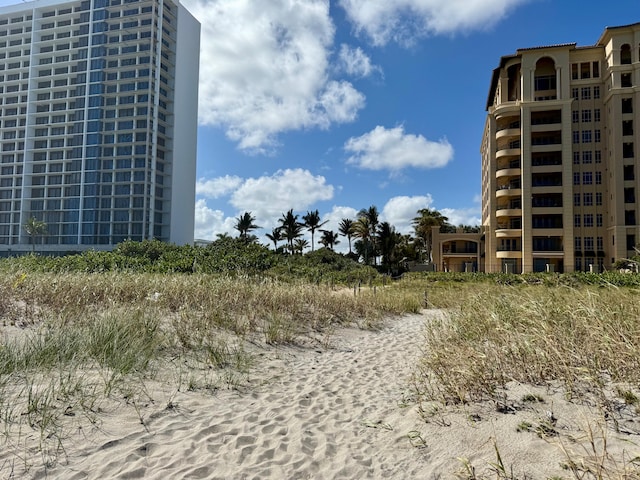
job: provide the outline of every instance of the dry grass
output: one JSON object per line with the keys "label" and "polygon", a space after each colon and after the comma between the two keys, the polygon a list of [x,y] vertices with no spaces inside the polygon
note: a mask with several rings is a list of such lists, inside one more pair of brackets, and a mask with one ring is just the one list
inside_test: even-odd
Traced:
{"label": "dry grass", "polygon": [[[92,425],[99,426],[101,415],[110,409],[126,407],[135,409],[144,425],[145,419],[140,406],[153,401],[145,386],[151,382],[162,382],[168,391],[198,390],[205,393],[221,388],[245,388],[254,362],[252,351],[257,347],[307,342],[309,338],[321,338],[325,347],[338,326],[355,325],[365,328],[379,328],[385,315],[415,311],[420,302],[381,287],[339,291],[329,286],[298,283],[281,283],[272,279],[202,275],[177,275],[112,273],[96,274],[56,274],[5,272],[0,283],[0,445],[17,453],[26,449],[25,441],[36,433],[42,463],[46,466],[54,464],[65,457],[64,444],[69,432]],[[29,467],[26,456],[21,470],[27,471]]]}
{"label": "dry grass", "polygon": [[[640,354],[640,290],[613,287],[521,285],[513,286],[482,283],[429,285],[430,302],[447,307],[444,316],[429,323],[425,331],[425,347],[416,375],[416,386],[423,399],[452,407],[473,402],[500,401],[507,383],[514,381],[524,384],[561,386],[567,400],[580,404],[585,402],[599,409],[600,415],[584,429],[584,438],[554,439],[566,456],[565,470],[570,479],[640,479],[640,465],[638,457],[628,454],[621,456],[612,455],[606,440],[611,431],[620,434],[619,415],[638,417]],[[498,461],[493,465],[496,478],[517,478],[504,469],[500,453],[496,450]],[[462,478],[477,478],[473,466],[468,464]],[[638,446],[630,445],[631,451],[638,451]]]}

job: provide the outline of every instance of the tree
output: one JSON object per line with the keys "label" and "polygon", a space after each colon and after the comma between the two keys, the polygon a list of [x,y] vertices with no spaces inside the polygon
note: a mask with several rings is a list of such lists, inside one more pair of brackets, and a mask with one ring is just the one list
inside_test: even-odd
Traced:
{"label": "tree", "polygon": [[297,238],[294,243],[292,251],[293,253],[297,253],[301,255],[303,254],[304,249],[308,247],[309,246],[309,242],[305,239],[301,238]]}
{"label": "tree", "polygon": [[314,211],[307,211],[307,214],[302,217],[304,225],[311,234],[311,250],[314,251],[314,237],[315,231],[328,222],[321,222],[319,212],[317,209]]}
{"label": "tree", "polygon": [[376,263],[377,250],[375,240],[376,242],[376,233],[379,222],[379,214],[376,206],[372,205],[367,209],[361,209],[358,213],[358,220],[365,219],[367,220],[369,230],[368,235],[368,241],[371,243],[367,247],[365,251],[367,252],[372,251],[373,253],[372,258],[373,256],[374,266]]}
{"label": "tree", "polygon": [[278,247],[277,246],[278,242],[284,239],[281,228],[277,227],[273,228],[271,233],[267,233],[266,236],[268,238],[273,242],[274,246],[274,250],[277,251]]}
{"label": "tree", "polygon": [[338,233],[334,232],[330,230],[321,230],[322,235],[320,241],[320,242],[325,248],[329,248],[330,250],[334,250],[334,246],[339,243],[340,243],[338,237]]}
{"label": "tree", "polygon": [[363,216],[358,218],[353,225],[353,236],[360,239],[360,241],[356,243],[356,250],[363,258],[365,264],[369,265],[369,259],[373,254],[372,248],[370,223],[368,218]]}
{"label": "tree", "polygon": [[26,222],[23,227],[25,231],[30,238],[30,244],[31,242],[33,252],[35,253],[35,244],[38,237],[41,237],[47,234],[47,227],[46,223],[32,216]]}
{"label": "tree", "polygon": [[344,236],[348,239],[349,254],[353,253],[352,252],[352,248],[351,241],[353,233],[353,227],[354,223],[352,219],[344,218],[339,222],[339,233]]}
{"label": "tree", "polygon": [[413,219],[412,222],[416,236],[421,242],[428,261],[432,261],[432,233],[431,229],[433,226],[446,227],[451,227],[446,216],[434,209],[425,208],[418,210],[418,216]]}
{"label": "tree", "polygon": [[281,225],[281,230],[285,239],[287,240],[288,247],[290,252],[293,253],[294,251],[294,240],[302,236],[302,229],[303,225],[298,221],[298,215],[294,215],[292,208],[285,214],[283,214],[279,221]]}
{"label": "tree", "polygon": [[402,239],[402,235],[396,232],[395,228],[387,222],[383,222],[379,226],[377,234],[377,238],[381,256],[381,263],[388,273],[390,272],[394,266],[398,266],[399,262],[398,253],[398,248]]}
{"label": "tree", "polygon": [[255,224],[255,217],[249,212],[244,212],[244,214],[238,217],[234,226],[235,229],[239,231],[239,237],[247,243],[249,243],[249,232],[262,227]]}

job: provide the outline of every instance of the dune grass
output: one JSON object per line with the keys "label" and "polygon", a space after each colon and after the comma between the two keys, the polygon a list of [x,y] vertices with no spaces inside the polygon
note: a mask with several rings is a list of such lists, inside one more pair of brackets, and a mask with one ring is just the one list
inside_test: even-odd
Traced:
{"label": "dune grass", "polygon": [[[288,280],[283,282],[268,277],[192,274],[112,273],[52,273],[9,271],[0,277],[0,324],[3,328],[0,346],[0,442],[17,452],[26,448],[24,442],[36,432],[43,465],[50,466],[64,458],[65,438],[84,425],[99,425],[103,413],[123,405],[137,409],[151,399],[146,387],[149,382],[161,382],[170,391],[214,391],[220,388],[244,388],[254,365],[254,349],[321,340],[321,346],[330,346],[330,337],[338,326],[347,326],[374,329],[379,327],[384,316],[420,309],[420,302],[407,295],[392,295],[389,287],[342,287]],[[144,414],[140,408],[140,423],[145,424]],[[22,470],[29,469],[25,458]]]}
{"label": "dune grass", "polygon": [[[640,289],[618,287],[609,282],[590,285],[556,277],[531,283],[515,282],[498,283],[484,278],[474,282],[444,281],[426,283],[414,278],[414,289],[421,285],[428,294],[430,307],[443,308],[443,315],[432,320],[426,326],[423,353],[414,374],[417,393],[434,410],[434,404],[446,409],[478,402],[492,402],[499,405],[510,382],[539,386],[559,387],[569,401],[592,406],[598,414],[595,423],[586,425],[583,439],[563,440],[561,434],[547,425],[522,425],[523,429],[556,443],[566,458],[563,467],[567,475],[559,478],[592,479],[640,479],[640,458],[630,452],[640,452],[640,446],[630,443],[628,455],[613,455],[608,449],[607,438],[620,433],[618,420],[623,411],[627,417],[640,414],[640,384],[637,379],[640,368]],[[501,458],[496,442],[496,461],[488,465],[488,476],[465,460],[460,478],[470,479],[493,478],[508,479],[529,478],[526,473],[515,474],[506,467],[508,460]]]}

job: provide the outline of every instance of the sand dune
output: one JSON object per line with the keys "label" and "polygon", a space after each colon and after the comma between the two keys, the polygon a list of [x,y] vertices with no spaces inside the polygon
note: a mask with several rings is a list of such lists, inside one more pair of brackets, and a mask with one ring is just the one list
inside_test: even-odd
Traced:
{"label": "sand dune", "polygon": [[[496,461],[496,444],[506,465],[535,479],[556,475],[571,478],[559,465],[567,459],[555,439],[543,439],[531,432],[517,432],[518,425],[528,420],[533,426],[552,410],[563,438],[581,439],[582,427],[595,418],[590,408],[567,403],[559,392],[516,385],[510,386],[508,400],[515,408],[500,413],[492,403],[443,411],[435,408],[424,417],[419,415],[409,377],[420,353],[422,325],[438,312],[426,311],[422,314],[388,320],[379,332],[345,329],[335,333],[329,348],[270,347],[258,349],[258,364],[252,372],[250,385],[241,392],[224,390],[209,396],[200,392],[153,392],[155,400],[141,412],[126,408],[108,412],[101,420],[100,429],[79,432],[65,442],[66,458],[51,468],[33,466],[25,476],[39,478],[90,479],[181,479],[362,479],[366,478],[413,479],[456,478],[455,473],[464,472],[465,457],[476,468],[477,475],[490,472]],[[546,400],[542,404],[525,407],[517,403],[524,393],[534,391]],[[612,433],[608,448],[618,452],[631,447],[618,441]],[[0,478],[4,461],[7,466],[7,453],[0,455]],[[571,442],[567,447],[582,451],[579,442]]]}

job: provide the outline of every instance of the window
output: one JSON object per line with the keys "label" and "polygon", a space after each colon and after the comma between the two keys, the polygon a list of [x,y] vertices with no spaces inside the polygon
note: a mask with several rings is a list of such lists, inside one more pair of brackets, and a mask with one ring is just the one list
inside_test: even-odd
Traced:
{"label": "window", "polygon": [[633,106],[632,99],[630,98],[623,98],[622,101],[622,113],[633,113]]}
{"label": "window", "polygon": [[584,227],[593,227],[593,214],[585,214],[584,217]]}
{"label": "window", "polygon": [[585,110],[582,110],[582,122],[591,122],[592,120],[592,111],[589,109]]}
{"label": "window", "polygon": [[635,210],[625,210],[625,225],[628,226],[632,226],[636,225],[636,221]]}
{"label": "window", "polygon": [[601,120],[601,116],[600,109],[594,109],[594,122],[600,122]]}
{"label": "window", "polygon": [[583,202],[584,206],[592,206],[593,204],[593,194],[591,193],[584,193],[583,198]]}
{"label": "window", "polygon": [[574,172],[573,175],[573,185],[580,185],[580,173],[578,172]]}
{"label": "window", "polygon": [[602,159],[601,155],[601,151],[600,150],[596,150],[595,153],[595,163],[597,164],[601,163]]}
{"label": "window", "polygon": [[633,142],[625,142],[627,143],[623,143],[623,158],[633,158],[634,156],[634,146]]}
{"label": "window", "polygon": [[582,132],[582,143],[591,143],[592,139],[592,131],[590,130],[585,130],[583,131]]}
{"label": "window", "polygon": [[581,90],[581,99],[584,100],[590,100],[591,98],[591,87],[582,87]]}
{"label": "window", "polygon": [[598,185],[602,184],[602,172],[598,171],[596,171],[595,174],[595,183]]}
{"label": "window", "polygon": [[594,241],[593,237],[584,237],[584,247],[585,251],[593,251],[594,247]]}
{"label": "window", "polygon": [[[592,72],[593,78],[598,78],[599,76],[599,62],[597,61],[593,61],[592,64]],[[594,94],[594,98],[596,98],[595,96]]]}
{"label": "window", "polygon": [[574,227],[576,227],[576,228],[581,226],[581,216],[578,214],[574,214]]}
{"label": "window", "polygon": [[593,177],[592,172],[583,172],[583,177],[582,175],[583,181],[583,185],[591,185],[593,181]]}
{"label": "window", "polygon": [[577,144],[580,143],[580,132],[578,131],[573,131],[572,134],[572,138],[573,144]]}
{"label": "window", "polygon": [[622,125],[622,135],[624,136],[633,135],[633,120],[623,120]]}
{"label": "window", "polygon": [[573,110],[572,113],[572,122],[574,123],[578,123],[579,121],[579,111],[577,110]]}
{"label": "window", "polygon": [[631,74],[632,73],[621,73],[621,87],[625,88],[628,87],[632,87]]}
{"label": "window", "polygon": [[575,207],[579,207],[580,205],[581,198],[579,193],[574,193],[574,201],[573,203]]}
{"label": "window", "polygon": [[600,192],[596,192],[596,205],[601,207],[603,199],[603,194]]}
{"label": "window", "polygon": [[631,181],[635,179],[634,170],[634,165],[626,165],[623,167],[624,179],[626,181]]}
{"label": "window", "polygon": [[624,188],[624,202],[627,203],[635,203],[635,189],[633,188]]}
{"label": "window", "polygon": [[582,241],[581,237],[574,237],[574,249],[577,251],[581,251],[582,247]]}
{"label": "window", "polygon": [[574,151],[573,154],[573,164],[579,164],[580,162],[580,152],[576,151]]}
{"label": "window", "polygon": [[587,79],[591,78],[591,71],[590,67],[591,67],[590,63],[586,62],[580,64],[580,78],[583,79]]}
{"label": "window", "polygon": [[579,96],[579,89],[577,87],[573,87],[575,88],[572,88],[572,98],[576,100],[578,100]]}
{"label": "window", "polygon": [[592,162],[592,151],[583,151],[582,154],[582,163],[585,164],[591,164]]}

